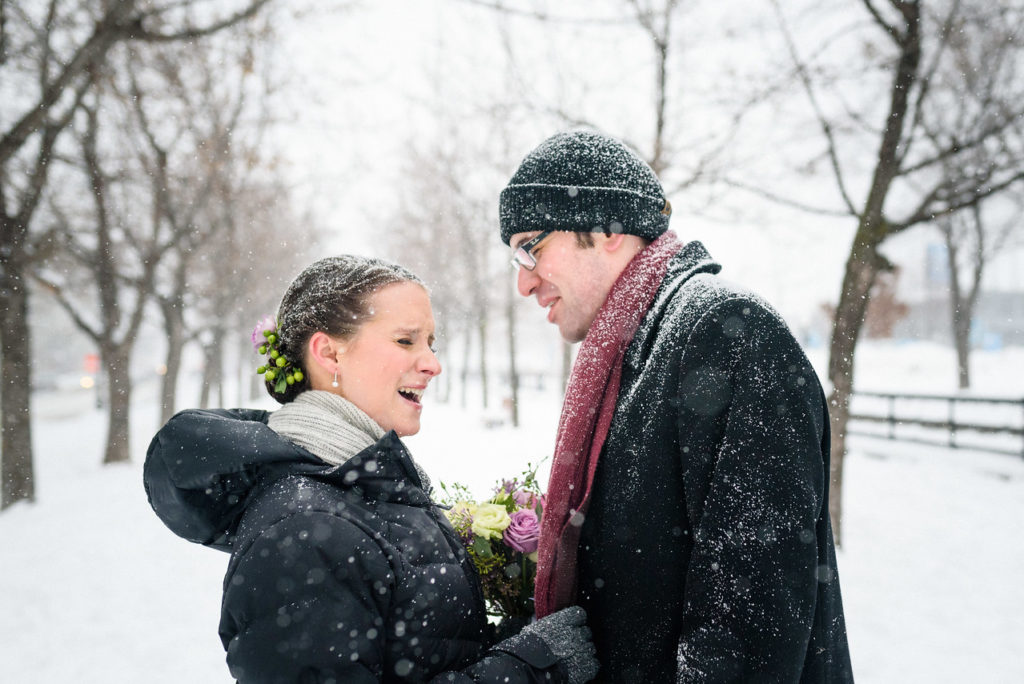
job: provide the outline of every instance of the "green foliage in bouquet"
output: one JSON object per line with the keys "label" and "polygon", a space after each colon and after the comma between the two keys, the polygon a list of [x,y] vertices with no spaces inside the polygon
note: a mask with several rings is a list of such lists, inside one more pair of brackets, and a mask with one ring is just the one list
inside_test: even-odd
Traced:
{"label": "green foliage in bouquet", "polygon": [[528,617],[534,614],[534,588],[537,566],[537,549],[544,498],[536,478],[536,467],[529,469],[518,478],[502,481],[496,486],[492,498],[477,503],[467,488],[459,483],[451,486],[441,484],[445,503],[451,507],[446,514],[465,545],[479,575],[489,614],[500,618]]}

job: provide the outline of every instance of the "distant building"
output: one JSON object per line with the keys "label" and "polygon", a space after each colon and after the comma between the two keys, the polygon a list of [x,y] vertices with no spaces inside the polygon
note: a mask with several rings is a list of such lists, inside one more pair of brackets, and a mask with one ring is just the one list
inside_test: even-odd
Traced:
{"label": "distant building", "polygon": [[[908,307],[907,315],[895,325],[894,337],[920,339],[952,344],[950,282],[945,244],[932,235],[917,235],[916,245],[907,240],[896,248],[902,268],[898,294]],[[1024,345],[1024,245],[1006,250],[986,266],[982,287],[972,320],[971,343],[973,348],[995,348]]]}

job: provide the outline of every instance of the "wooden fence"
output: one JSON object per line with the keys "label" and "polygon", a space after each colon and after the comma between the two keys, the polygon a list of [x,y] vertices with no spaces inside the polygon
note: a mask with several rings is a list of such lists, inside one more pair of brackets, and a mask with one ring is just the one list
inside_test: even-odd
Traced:
{"label": "wooden fence", "polygon": [[[851,427],[846,431],[852,435],[864,435],[901,441],[944,446],[950,448],[963,448],[1024,457],[1024,399],[996,398],[867,392],[855,392],[851,401]],[[875,425],[874,430],[857,424]]]}

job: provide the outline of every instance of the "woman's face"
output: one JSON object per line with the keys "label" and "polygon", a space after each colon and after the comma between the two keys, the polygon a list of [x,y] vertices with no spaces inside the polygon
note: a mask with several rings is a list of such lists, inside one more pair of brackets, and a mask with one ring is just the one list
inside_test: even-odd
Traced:
{"label": "woman's face", "polygon": [[441,372],[441,367],[431,347],[434,341],[435,324],[428,294],[422,286],[408,281],[384,286],[370,298],[371,316],[352,337],[342,343],[338,357],[338,388],[334,390],[363,410],[386,431],[393,430],[400,436],[416,434],[420,429],[421,397],[430,380]]}

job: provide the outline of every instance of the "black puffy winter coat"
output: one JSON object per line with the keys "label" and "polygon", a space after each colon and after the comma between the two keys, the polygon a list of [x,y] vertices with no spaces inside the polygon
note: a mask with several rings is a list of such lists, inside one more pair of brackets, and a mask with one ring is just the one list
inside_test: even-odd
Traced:
{"label": "black puffy winter coat", "polygon": [[807,358],[781,318],[759,298],[718,278],[719,268],[700,243],[690,242],[671,262],[661,287],[625,354],[621,385],[611,426],[596,472],[591,502],[581,531],[579,562],[579,602],[587,611],[601,667],[599,682],[638,683],[784,682],[818,684],[853,681],[828,508],[829,422],[822,388]]}
{"label": "black puffy winter coat", "polygon": [[147,454],[143,478],[151,505],[172,531],[189,540],[231,552],[225,580],[220,630],[231,674],[243,683],[474,682],[564,682],[565,670],[539,638],[523,634],[492,647],[479,581],[465,550],[444,515],[428,498],[404,445],[393,432],[340,466],[331,466],[266,427],[266,411],[190,410],[175,415],[153,439]]}

